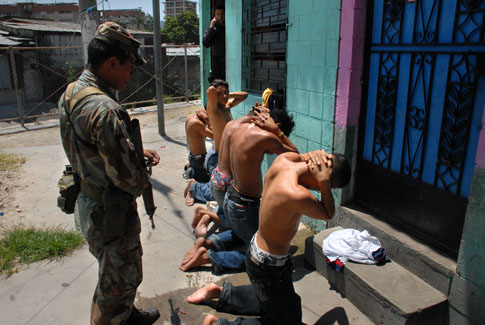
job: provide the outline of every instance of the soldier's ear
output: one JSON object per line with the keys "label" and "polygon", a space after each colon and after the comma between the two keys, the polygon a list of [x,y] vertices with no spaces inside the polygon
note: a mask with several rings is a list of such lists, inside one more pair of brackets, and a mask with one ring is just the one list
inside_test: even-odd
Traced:
{"label": "soldier's ear", "polygon": [[117,60],[119,60],[115,57],[113,56],[109,58],[108,59],[108,66],[112,69],[114,69],[117,65]]}

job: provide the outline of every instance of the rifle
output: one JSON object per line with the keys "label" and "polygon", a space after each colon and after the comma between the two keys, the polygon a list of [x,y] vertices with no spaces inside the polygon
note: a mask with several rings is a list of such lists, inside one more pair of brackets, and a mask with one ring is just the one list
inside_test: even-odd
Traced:
{"label": "rifle", "polygon": [[[132,138],[135,148],[138,157],[141,165],[145,167],[149,177],[150,177],[152,173],[151,163],[150,159],[144,157],[143,152],[143,147],[141,133],[140,125],[138,119],[134,119],[131,121],[132,125]],[[148,180],[148,184],[144,191],[142,195],[144,203],[146,214],[148,215],[151,222],[152,229],[155,229],[155,226],[153,218],[156,208],[154,201],[152,187],[150,180]]]}

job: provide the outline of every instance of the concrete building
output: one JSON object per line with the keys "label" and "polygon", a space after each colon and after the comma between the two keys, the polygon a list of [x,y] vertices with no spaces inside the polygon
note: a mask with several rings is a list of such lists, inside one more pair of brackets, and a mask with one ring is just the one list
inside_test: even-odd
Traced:
{"label": "concrete building", "polygon": [[[380,241],[388,246],[391,258],[409,272],[406,278],[418,277],[447,298],[433,309],[416,309],[416,314],[404,312],[397,306],[398,314],[385,319],[381,315],[393,302],[386,301],[374,312],[366,311],[366,292],[373,291],[374,297],[385,297],[380,291],[346,282],[348,299],[351,291],[359,297],[352,302],[376,323],[396,324],[391,317],[408,317],[403,323],[430,313],[435,317],[426,323],[476,324],[485,319],[485,310],[479,302],[485,294],[485,256],[482,252],[485,242],[485,131],[482,126],[485,120],[485,79],[481,62],[485,51],[483,32],[485,6],[483,1],[472,2],[460,0],[402,1],[331,0],[327,1],[298,0],[270,0],[266,1],[226,0],[226,77],[232,91],[247,90],[250,98],[233,110],[233,117],[239,117],[246,113],[254,102],[261,101],[262,91],[267,87],[285,90],[287,110],[295,116],[296,128],[291,137],[301,153],[323,148],[329,152],[342,152],[352,161],[353,177],[351,184],[341,191],[333,191],[338,206],[336,218],[328,223],[303,218],[316,232],[329,227],[358,228],[362,230],[371,227],[383,236]],[[201,48],[202,101],[206,102],[207,77],[210,69],[210,49]],[[211,0],[201,0],[199,4],[200,36],[212,19]],[[333,274],[334,280],[345,286],[344,275]],[[389,273],[390,287],[399,290],[395,285],[399,282]],[[384,240],[391,229],[397,229],[395,238]],[[265,169],[272,163],[273,157],[266,157]],[[412,295],[404,298],[407,302],[417,300]]]}
{"label": "concrete building", "polygon": [[[22,106],[26,115],[33,115],[52,108],[65,88],[66,82],[75,79],[84,66],[80,24],[64,23],[47,20],[40,20],[16,18],[3,18],[0,22],[0,108],[3,116],[16,116],[13,112],[17,110],[17,102],[22,101],[18,106]],[[132,35],[144,45],[153,45],[153,33],[129,30]],[[153,49],[149,47],[142,47],[142,53],[147,59],[153,61]],[[138,78],[149,78],[150,74],[140,74]]]}
{"label": "concrete building", "polygon": [[140,8],[135,9],[125,9],[103,10],[99,11],[101,21],[115,21],[122,25],[132,29],[141,30],[145,30],[144,20],[145,14]]}
{"label": "concrete building", "polygon": [[13,5],[0,5],[0,15],[4,16],[25,18],[46,19],[62,22],[79,23],[79,7],[77,3],[65,3],[45,4],[41,4],[33,2],[20,2]]}
{"label": "concrete building", "polygon": [[176,15],[187,11],[191,11],[196,12],[197,3],[193,1],[183,0],[176,0],[172,1],[165,1],[165,17],[169,17],[176,16]]}

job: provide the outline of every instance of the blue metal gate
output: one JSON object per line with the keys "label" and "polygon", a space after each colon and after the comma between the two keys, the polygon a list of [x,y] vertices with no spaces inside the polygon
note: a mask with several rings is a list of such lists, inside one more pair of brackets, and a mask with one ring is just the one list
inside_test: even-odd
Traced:
{"label": "blue metal gate", "polygon": [[357,196],[360,201],[386,218],[452,255],[456,255],[460,241],[467,199],[470,189],[485,98],[485,38],[484,34],[485,14],[485,0],[376,0],[371,4],[372,18],[371,45],[368,55],[368,77],[367,100],[363,125],[363,141],[357,181]]}

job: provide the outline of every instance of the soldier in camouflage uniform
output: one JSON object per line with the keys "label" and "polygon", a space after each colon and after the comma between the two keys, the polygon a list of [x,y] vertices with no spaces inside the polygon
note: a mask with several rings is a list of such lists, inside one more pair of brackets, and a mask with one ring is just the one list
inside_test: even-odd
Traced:
{"label": "soldier in camouflage uniform", "polygon": [[[75,172],[79,173],[81,190],[78,196],[76,212],[79,218],[81,230],[89,245],[89,250],[97,258],[99,265],[98,280],[91,309],[91,324],[152,324],[160,315],[155,308],[145,311],[136,309],[133,305],[137,288],[142,280],[142,248],[139,235],[141,228],[135,198],[141,195],[148,183],[148,174],[137,158],[131,136],[131,122],[128,112],[118,104],[118,92],[126,87],[131,77],[133,66],[139,66],[147,62],[138,54],[139,42],[130,34],[116,23],[107,22],[100,25],[88,48],[88,66],[76,82],[72,90],[72,94],[62,96],[59,103],[62,142],[67,156]],[[144,150],[143,155],[150,159],[153,166],[159,163],[159,156],[155,150]],[[91,90],[81,98],[76,98],[76,94],[87,87]]]}

